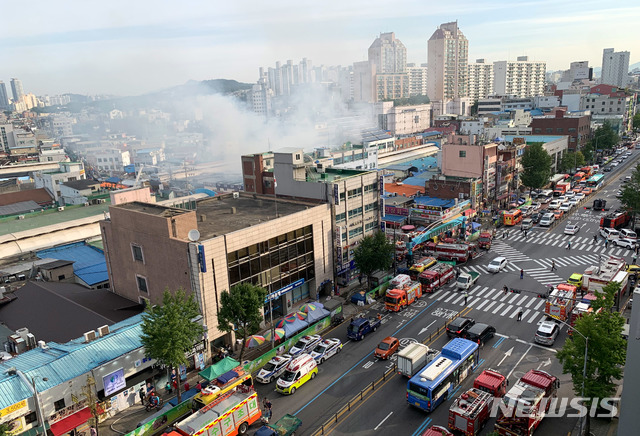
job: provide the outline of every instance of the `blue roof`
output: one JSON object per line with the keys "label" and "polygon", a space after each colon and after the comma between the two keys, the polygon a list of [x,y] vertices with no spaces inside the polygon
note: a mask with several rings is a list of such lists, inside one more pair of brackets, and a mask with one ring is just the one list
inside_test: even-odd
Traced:
{"label": "blue roof", "polygon": [[52,258],[62,260],[74,261],[74,271],[80,269],[97,264],[101,262],[105,262],[105,257],[103,251],[98,248],[88,245],[83,242],[78,242],[39,251],[35,254],[40,258]]}
{"label": "blue roof", "polygon": [[530,112],[531,116],[542,116],[544,114],[542,110],[537,108],[535,109],[531,109]]}
{"label": "blue roof", "polygon": [[446,208],[451,207],[455,205],[455,199],[444,199],[432,197],[424,196],[420,197],[415,197],[414,202],[419,205],[436,206]]}
{"label": "blue roof", "polygon": [[[84,374],[97,367],[118,357],[142,347],[140,338],[141,332],[142,313],[110,326],[110,334],[88,343],[84,343],[84,337],[73,340],[64,344],[49,342],[46,349],[36,348],[19,355],[7,361],[0,362],[0,409],[7,407],[32,396],[31,390],[21,379],[18,375],[8,375],[9,368],[14,368],[24,373],[28,378],[38,376],[37,383],[38,390],[42,392]],[[47,381],[42,380],[47,377]]]}
{"label": "blue roof", "polygon": [[524,138],[525,142],[529,143],[530,142],[543,142],[545,143],[554,141],[566,137],[562,135],[505,135],[504,139],[509,142],[512,142],[514,138]]}
{"label": "blue roof", "polygon": [[105,180],[105,181],[111,183],[118,183],[122,180],[120,178],[116,177],[110,177]]}
{"label": "blue roof", "polygon": [[78,269],[74,268],[74,274],[89,286],[92,286],[103,282],[108,281],[108,274],[107,270],[106,261],[103,260],[102,262],[82,268]]}
{"label": "blue roof", "polygon": [[391,215],[385,215],[382,217],[382,221],[397,222],[401,222],[408,218],[405,216],[397,215],[393,215],[389,214]]}
{"label": "blue roof", "polygon": [[210,196],[210,197],[214,197],[216,194],[216,192],[212,190],[204,188],[198,188],[193,192],[198,193],[204,193]]}
{"label": "blue roof", "polygon": [[434,136],[442,135],[442,132],[436,131],[432,131],[430,132],[425,132],[421,134],[423,137],[427,137]]}

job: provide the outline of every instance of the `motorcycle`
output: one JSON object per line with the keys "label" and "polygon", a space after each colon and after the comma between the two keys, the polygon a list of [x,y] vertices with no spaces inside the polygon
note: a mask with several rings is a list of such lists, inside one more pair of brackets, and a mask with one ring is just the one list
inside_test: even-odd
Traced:
{"label": "motorcycle", "polygon": [[155,402],[150,400],[152,399],[151,398],[149,399],[145,406],[146,411],[148,412],[154,410],[158,410],[162,407],[163,403],[163,402],[162,398],[156,396],[157,400]]}

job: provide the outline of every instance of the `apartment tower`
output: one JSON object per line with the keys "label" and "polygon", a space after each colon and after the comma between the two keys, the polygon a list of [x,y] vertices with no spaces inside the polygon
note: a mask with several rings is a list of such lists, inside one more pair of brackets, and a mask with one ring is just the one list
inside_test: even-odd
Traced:
{"label": "apartment tower", "polygon": [[428,59],[428,96],[433,101],[450,100],[459,97],[466,97],[468,92],[467,88],[468,80],[468,41],[459,28],[457,22],[443,23],[433,34],[429,40],[427,53]]}

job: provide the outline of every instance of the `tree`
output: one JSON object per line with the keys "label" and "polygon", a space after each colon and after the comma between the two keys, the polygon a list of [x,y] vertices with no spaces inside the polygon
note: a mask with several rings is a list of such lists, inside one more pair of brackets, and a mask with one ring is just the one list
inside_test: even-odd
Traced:
{"label": "tree", "polygon": [[377,270],[387,270],[391,267],[395,248],[387,239],[386,235],[382,232],[378,230],[374,235],[366,236],[354,250],[354,261],[360,272],[367,277],[367,281],[368,289],[370,289],[370,275]]}
{"label": "tree", "polygon": [[87,406],[91,413],[92,417],[89,421],[91,426],[93,426],[96,431],[96,436],[100,435],[99,434],[99,416],[97,406],[97,398],[95,394],[95,386],[96,384],[94,379],[91,375],[87,375],[87,384],[81,388],[83,396],[84,396],[87,402]]}
{"label": "tree", "polygon": [[640,165],[637,165],[632,173],[630,181],[624,185],[620,198],[622,207],[626,209],[635,216],[640,214]]}
{"label": "tree", "polygon": [[529,145],[524,151],[521,162],[523,170],[520,174],[520,179],[522,184],[531,190],[535,189],[539,189],[545,186],[549,182],[551,175],[551,166],[552,160],[540,142],[536,142]]}
{"label": "tree", "polygon": [[[557,357],[563,366],[563,373],[571,375],[574,387],[574,392],[581,397],[598,399],[612,396],[616,390],[615,380],[621,379],[626,358],[626,342],[621,335],[625,321],[621,314],[613,310],[615,299],[620,289],[620,284],[616,282],[611,282],[603,288],[601,292],[595,291],[596,298],[591,305],[593,312],[582,316],[576,320],[574,327],[575,331],[571,339],[566,341],[562,349],[557,353]],[[590,419],[587,413],[586,422],[586,434],[590,434]],[[587,352],[586,377],[583,378],[585,349]],[[585,406],[590,409],[592,401],[586,400]],[[588,349],[586,349],[587,342],[582,336],[588,338]]]}
{"label": "tree", "polygon": [[585,165],[586,162],[583,154],[580,150],[575,152],[571,152],[565,153],[562,157],[559,170],[563,172],[567,172],[573,168],[579,168]]}
{"label": "tree", "polygon": [[243,341],[239,359],[242,362],[247,337],[257,331],[260,323],[263,319],[261,312],[266,296],[266,292],[264,288],[248,283],[242,283],[232,287],[229,292],[223,291],[220,296],[220,309],[218,315],[218,329],[225,332],[230,332],[234,331],[242,337]]}
{"label": "tree", "polygon": [[632,123],[633,123],[633,128],[636,129],[640,129],[640,113],[638,113],[634,115]]}
{"label": "tree", "polygon": [[177,377],[177,394],[178,402],[181,402],[179,371],[179,366],[187,364],[185,353],[192,349],[195,343],[203,337],[203,327],[193,320],[200,315],[199,307],[192,294],[187,297],[185,292],[181,287],[173,295],[167,287],[163,295],[163,302],[161,306],[156,305],[147,308],[142,316],[143,319],[141,341],[145,349],[146,356],[154,359],[168,368],[170,372],[174,369]]}
{"label": "tree", "polygon": [[581,151],[586,161],[586,162],[593,163],[594,156],[594,152],[595,148],[593,142],[592,144],[591,140],[587,142],[587,143],[582,149]]}
{"label": "tree", "polygon": [[612,127],[610,121],[605,121],[602,126],[598,127],[595,131],[592,140],[591,140],[594,146],[594,149],[603,149],[607,150],[612,148],[616,146],[620,139],[618,135]]}
{"label": "tree", "polygon": [[11,427],[10,427],[9,423],[4,423],[0,424],[0,436],[9,436],[10,434]]}

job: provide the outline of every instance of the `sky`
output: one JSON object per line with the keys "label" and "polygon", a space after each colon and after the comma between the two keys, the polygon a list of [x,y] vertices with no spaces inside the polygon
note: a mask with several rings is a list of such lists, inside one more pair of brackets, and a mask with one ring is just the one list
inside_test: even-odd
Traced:
{"label": "sky", "polygon": [[360,0],[311,2],[290,0],[192,1],[139,0],[99,2],[81,0],[35,1],[29,2],[3,2],[0,32],[0,79],[8,85],[11,77],[21,78],[25,91],[39,95],[64,93],[138,95],[197,80],[223,78],[255,83],[260,66],[273,66],[276,61],[311,59],[314,65],[348,65],[366,59],[368,47],[381,32],[393,32],[407,46],[408,62],[425,63],[427,40],[440,24],[456,20],[469,42],[469,61],[484,57],[485,61],[515,60],[517,56],[526,55],[532,60],[547,61],[547,70],[568,69],[570,62],[588,60],[591,67],[600,67],[604,48],[631,52],[630,64],[640,61],[640,3],[636,0],[603,1],[527,0],[436,1],[432,0]]}

